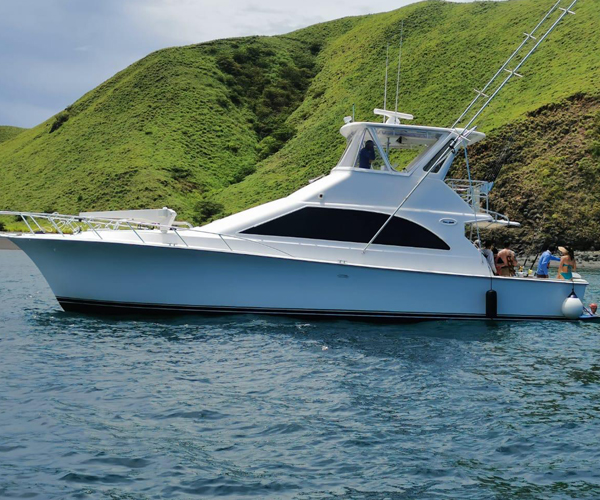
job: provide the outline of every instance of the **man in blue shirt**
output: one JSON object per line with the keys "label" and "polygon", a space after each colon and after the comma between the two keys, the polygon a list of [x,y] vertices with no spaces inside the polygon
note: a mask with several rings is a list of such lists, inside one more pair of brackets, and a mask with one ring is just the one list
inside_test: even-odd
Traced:
{"label": "man in blue shirt", "polygon": [[544,250],[540,257],[538,267],[536,274],[537,278],[549,278],[549,265],[552,260],[557,261],[561,259],[551,254],[555,247],[548,245],[550,244],[545,244],[542,249]]}
{"label": "man in blue shirt", "polygon": [[372,140],[367,140],[364,147],[360,150],[359,157],[359,168],[370,169],[371,167],[371,162],[375,159],[375,155],[374,144]]}

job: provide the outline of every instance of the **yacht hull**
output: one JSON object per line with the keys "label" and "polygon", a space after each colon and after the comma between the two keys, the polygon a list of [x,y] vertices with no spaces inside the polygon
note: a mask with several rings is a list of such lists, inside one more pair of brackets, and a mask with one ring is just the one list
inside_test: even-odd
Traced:
{"label": "yacht hull", "polygon": [[62,307],[67,311],[139,313],[251,313],[302,316],[342,317],[387,320],[486,319],[486,292],[492,287],[498,295],[498,319],[522,320],[531,319],[565,319],[561,311],[562,304],[573,288],[582,300],[588,284],[517,278],[497,278],[394,269],[386,269],[345,264],[187,248],[116,243],[28,237],[14,237],[13,241],[30,257],[43,274]]}

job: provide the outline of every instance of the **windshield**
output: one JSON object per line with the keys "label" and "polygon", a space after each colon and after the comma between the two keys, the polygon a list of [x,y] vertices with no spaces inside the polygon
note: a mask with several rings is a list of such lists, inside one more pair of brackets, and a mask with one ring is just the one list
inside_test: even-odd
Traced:
{"label": "windshield", "polygon": [[354,166],[355,168],[359,168],[375,170],[388,170],[383,156],[384,154],[378,146],[374,136],[368,128],[364,134],[359,148],[359,152],[356,158]]}
{"label": "windshield", "polygon": [[373,170],[405,172],[411,170],[428,152],[435,145],[447,138],[448,132],[422,129],[409,126],[370,125],[353,132],[347,138],[347,147],[340,161],[337,166],[350,166],[354,168]]}
{"label": "windshield", "polygon": [[384,127],[377,127],[375,130],[384,154],[388,161],[392,169],[398,171],[409,170],[424,153],[440,139],[444,134],[439,132],[425,131],[410,129],[404,129]]}

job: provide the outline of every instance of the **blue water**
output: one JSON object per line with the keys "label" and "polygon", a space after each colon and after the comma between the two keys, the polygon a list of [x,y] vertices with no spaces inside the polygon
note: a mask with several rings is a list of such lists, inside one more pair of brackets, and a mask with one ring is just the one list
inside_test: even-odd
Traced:
{"label": "blue water", "polygon": [[[600,327],[592,324],[536,323],[435,322],[410,325],[381,325],[340,321],[311,322],[258,316],[188,317],[168,320],[108,319],[63,313],[37,270],[21,251],[0,251],[0,498],[81,499],[231,498],[316,499],[507,499],[600,498]],[[600,298],[600,274],[585,273],[592,283],[588,298]]]}

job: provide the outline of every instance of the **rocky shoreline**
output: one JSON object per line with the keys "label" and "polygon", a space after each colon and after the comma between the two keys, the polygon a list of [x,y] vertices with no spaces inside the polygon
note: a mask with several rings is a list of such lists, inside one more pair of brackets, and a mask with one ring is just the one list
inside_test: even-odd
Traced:
{"label": "rocky shoreline", "polygon": [[[590,269],[600,269],[600,251],[575,251],[575,254],[578,270]],[[517,258],[520,265],[527,264],[527,269],[532,268],[533,259],[537,256],[533,255],[528,257],[524,257],[518,254],[517,253]],[[558,262],[551,262],[550,269],[550,273],[556,272]],[[537,260],[533,267],[534,271],[537,267]],[[556,254],[554,255],[558,256],[560,255]]]}

